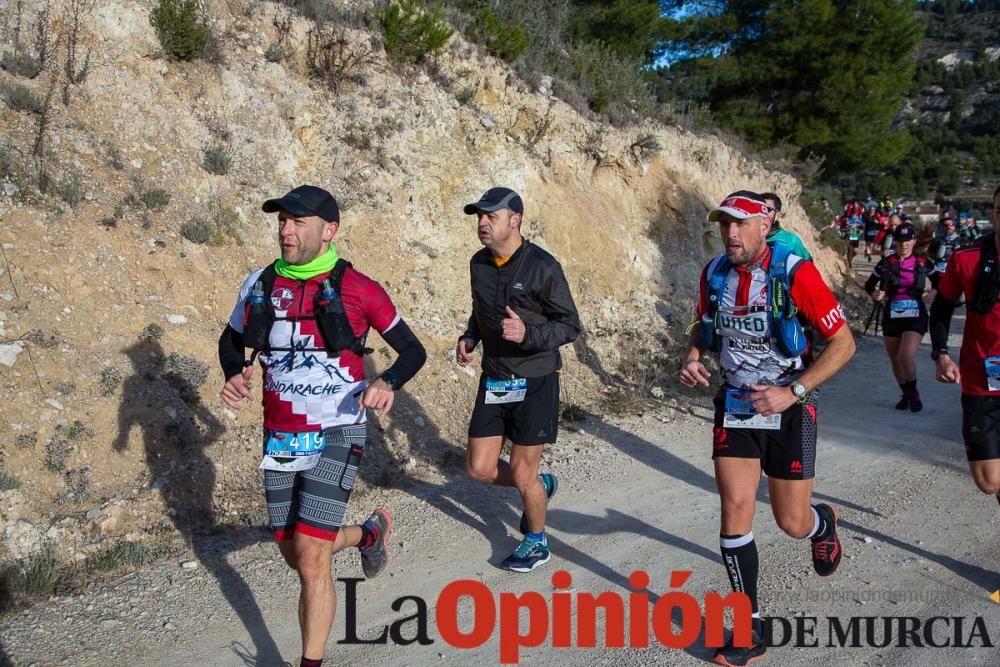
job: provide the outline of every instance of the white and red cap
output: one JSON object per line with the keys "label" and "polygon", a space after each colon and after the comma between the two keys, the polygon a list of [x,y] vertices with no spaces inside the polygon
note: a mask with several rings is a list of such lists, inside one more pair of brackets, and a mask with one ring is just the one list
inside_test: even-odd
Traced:
{"label": "white and red cap", "polygon": [[770,210],[765,203],[745,196],[730,196],[723,200],[720,205],[709,213],[708,218],[709,222],[718,222],[720,214],[725,213],[737,219],[744,219],[757,216],[767,216]]}

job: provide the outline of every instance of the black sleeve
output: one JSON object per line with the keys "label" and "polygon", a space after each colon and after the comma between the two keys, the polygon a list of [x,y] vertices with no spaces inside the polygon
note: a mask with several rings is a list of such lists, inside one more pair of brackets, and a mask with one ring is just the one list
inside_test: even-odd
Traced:
{"label": "black sleeve", "polygon": [[[458,339],[468,338],[474,340],[474,346],[481,341],[481,333],[479,329],[474,310],[469,317],[466,330]],[[474,270],[475,254],[470,261],[470,285],[474,294]]]}
{"label": "black sleeve", "polygon": [[931,351],[947,349],[950,325],[955,306],[954,302],[944,298],[939,291],[931,305],[929,320],[929,328],[931,336]]}
{"label": "black sleeve", "polygon": [[427,360],[426,350],[419,340],[405,322],[401,319],[381,336],[398,355],[396,360],[388,370],[396,377],[396,383],[394,389],[398,389],[414,377]]}
{"label": "black sleeve", "polygon": [[932,260],[928,259],[925,262],[925,267],[928,272],[927,276],[931,285],[931,289],[937,290],[942,276],[941,272],[937,271],[936,266]]}
{"label": "black sleeve", "polygon": [[219,359],[224,375],[227,380],[235,375],[240,374],[245,367],[245,347],[243,335],[227,324],[219,339],[218,347]]}
{"label": "black sleeve", "polygon": [[568,284],[560,266],[557,264],[550,269],[544,286],[541,292],[540,299],[544,314],[548,321],[541,324],[527,326],[521,348],[528,352],[545,351],[555,351],[561,346],[576,340],[582,329],[576,307],[571,295]]}
{"label": "black sleeve", "polygon": [[872,273],[867,280],[863,288],[870,294],[873,294],[877,285],[878,285],[881,280],[882,273],[884,266],[886,260],[882,259],[875,266]]}
{"label": "black sleeve", "polygon": [[466,330],[459,338],[459,340],[466,338],[472,339],[474,341],[474,345],[479,343],[481,339],[481,336],[474,311],[469,317]]}

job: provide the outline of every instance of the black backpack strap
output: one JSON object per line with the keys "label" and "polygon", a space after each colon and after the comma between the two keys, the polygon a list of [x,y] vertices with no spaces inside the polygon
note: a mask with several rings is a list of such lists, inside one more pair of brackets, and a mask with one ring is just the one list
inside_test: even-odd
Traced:
{"label": "black backpack strap", "polygon": [[276,266],[277,260],[271,264],[265,267],[258,279],[262,284],[269,308],[273,311],[274,309],[270,298],[273,291],[273,287],[277,277]]}
{"label": "black backpack strap", "polygon": [[275,308],[270,298],[277,275],[275,268],[276,262],[264,268],[250,289],[254,292],[259,283],[264,298],[263,309],[254,313],[254,307],[249,303],[247,304],[246,327],[244,334],[244,340],[253,351],[249,360],[245,365],[252,365],[260,353],[269,350],[268,343],[271,329],[275,319]]}
{"label": "black backpack strap", "polygon": [[926,263],[923,257],[917,257],[914,272],[914,293],[918,298],[926,291],[927,267]]}
{"label": "black backpack strap", "polygon": [[994,235],[989,235],[982,240],[980,248],[979,273],[976,284],[973,298],[969,303],[969,308],[978,314],[985,316],[992,310],[1000,293],[1000,268],[998,264]]}
{"label": "black backpack strap", "polygon": [[338,259],[338,260],[329,274],[329,279],[333,288],[340,294],[342,281],[347,268],[353,267],[351,263],[343,259]]}

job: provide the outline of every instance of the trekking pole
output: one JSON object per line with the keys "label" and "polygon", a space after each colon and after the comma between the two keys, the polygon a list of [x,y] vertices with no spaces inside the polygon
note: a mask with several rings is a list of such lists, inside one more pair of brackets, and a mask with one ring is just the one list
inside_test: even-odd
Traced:
{"label": "trekking pole", "polygon": [[870,327],[873,321],[875,322],[875,330],[874,334],[878,335],[880,315],[881,315],[882,303],[881,301],[875,301],[873,305],[872,309],[867,319],[865,326],[863,335],[867,336]]}

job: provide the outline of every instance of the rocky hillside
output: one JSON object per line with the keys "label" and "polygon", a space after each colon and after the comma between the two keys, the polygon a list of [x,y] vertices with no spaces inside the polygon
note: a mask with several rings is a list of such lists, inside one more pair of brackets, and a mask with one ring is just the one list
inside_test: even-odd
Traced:
{"label": "rocky hillside", "polygon": [[[363,475],[365,485],[405,485],[410,477],[433,481],[460,470],[462,443],[477,378],[454,365],[452,349],[469,313],[467,259],[480,246],[462,206],[496,183],[518,188],[526,202],[525,235],[554,253],[565,268],[585,325],[586,335],[566,354],[563,400],[597,413],[622,409],[624,398],[669,392],[700,266],[721,247],[705,212],[731,189],[775,190],[787,199],[787,227],[803,234],[831,281],[840,282],[834,258],[818,246],[800,205],[798,182],[765,170],[716,138],[654,125],[616,129],[572,110],[544,88],[533,90],[475,45],[454,35],[443,52],[420,67],[392,66],[374,34],[357,23],[336,26],[334,46],[357,57],[348,77],[310,77],[310,45],[316,25],[279,3],[217,0],[207,3],[215,39],[213,61],[171,62],[164,59],[150,20],[151,0],[99,0],[81,21],[79,52],[90,51],[89,71],[64,100],[61,82],[45,105],[59,61],[32,79],[5,68],[0,74],[0,242],[0,382],[2,386],[0,464],[0,558],[10,561],[54,545],[61,560],[91,562],[117,543],[175,544],[191,532],[261,521],[263,510],[255,467],[260,413],[253,407],[234,415],[216,397],[223,380],[215,360],[216,343],[244,275],[276,257],[274,220],[260,212],[260,202],[305,182],[334,191],[344,210],[338,245],[341,254],[384,284],[431,354],[426,368],[403,393],[392,415],[377,424]],[[13,51],[15,0],[0,0],[3,51]],[[40,20],[33,2],[18,11],[22,41]],[[65,29],[67,0],[53,0],[49,22]],[[376,339],[371,371],[388,365],[388,349]],[[25,89],[40,106],[24,102]]]}

